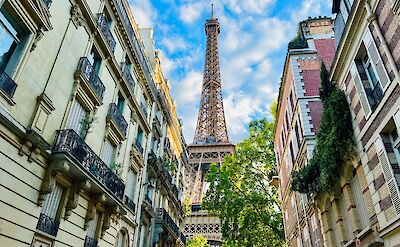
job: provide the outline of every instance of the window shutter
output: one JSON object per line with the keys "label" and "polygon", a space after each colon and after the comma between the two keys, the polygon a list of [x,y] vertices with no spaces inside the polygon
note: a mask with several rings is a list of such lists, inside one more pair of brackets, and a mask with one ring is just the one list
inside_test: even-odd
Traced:
{"label": "window shutter", "polygon": [[95,236],[97,228],[98,222],[100,218],[100,216],[99,212],[96,212],[94,219],[90,222],[88,229],[88,234],[86,235],[93,239],[95,239]]}
{"label": "window shutter", "polygon": [[358,72],[356,63],[353,61],[352,65],[350,69],[351,74],[355,84],[359,97],[360,101],[365,113],[365,116],[368,116],[370,114],[371,110],[364,88],[362,84],[361,79]]}
{"label": "window shutter", "polygon": [[360,223],[363,230],[364,229],[368,226],[369,226],[369,219],[366,206],[365,203],[362,190],[360,186],[359,181],[357,175],[355,175],[351,181],[352,192],[353,192],[355,200],[356,206],[357,211],[360,219]]}
{"label": "window shutter", "polygon": [[63,188],[57,184],[53,190],[50,194],[48,194],[43,204],[42,213],[47,216],[53,219],[56,219],[56,217],[58,209],[61,199],[63,191]]}
{"label": "window shutter", "polygon": [[72,104],[68,119],[67,126],[68,129],[72,129],[75,130],[76,133],[80,134],[81,128],[81,123],[87,112],[85,110],[79,102],[75,99],[74,100]]}
{"label": "window shutter", "polygon": [[368,29],[364,37],[364,42],[369,54],[369,56],[375,68],[380,82],[383,90],[385,89],[389,82],[389,78],[388,76],[382,60],[379,54],[379,52],[376,46],[370,31]]}
{"label": "window shutter", "polygon": [[311,218],[311,222],[313,233],[315,244],[316,247],[320,247],[320,241],[318,233],[318,227],[315,214],[313,214]]}
{"label": "window shutter", "polygon": [[137,179],[136,175],[137,176],[135,172],[131,170],[130,169],[128,173],[127,184],[127,190],[126,195],[132,200],[134,199],[135,191],[136,190],[135,186],[137,182],[136,179]]}
{"label": "window shutter", "polygon": [[389,189],[390,194],[392,202],[398,215],[400,214],[400,194],[398,186],[396,182],[394,174],[384,146],[383,140],[379,137],[375,142],[375,144],[378,155],[380,162],[382,165],[384,177]]}
{"label": "window shutter", "polygon": [[110,166],[114,159],[115,152],[115,148],[111,142],[107,139],[106,139],[104,143],[103,154],[103,161],[104,161],[106,165]]}

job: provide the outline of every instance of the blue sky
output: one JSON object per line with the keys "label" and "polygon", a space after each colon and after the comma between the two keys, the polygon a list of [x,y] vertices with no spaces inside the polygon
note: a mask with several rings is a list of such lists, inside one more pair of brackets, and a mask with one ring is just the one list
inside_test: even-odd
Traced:
{"label": "blue sky", "polygon": [[[248,135],[247,125],[251,120],[269,116],[268,108],[273,99],[277,98],[280,78],[285,58],[287,44],[295,35],[298,22],[305,19],[309,16],[330,16],[331,0],[215,0],[215,14],[221,25],[221,33],[219,37],[219,48],[225,113],[230,139],[236,143]],[[129,0],[136,21],[140,27],[153,27],[156,48],[162,52],[162,67],[166,78],[170,79],[171,87],[171,92],[176,101],[179,117],[183,119],[183,128],[185,137],[188,144],[192,142],[196,124],[201,90],[205,48],[205,39],[204,24],[206,19],[210,17],[211,7],[211,0]]]}

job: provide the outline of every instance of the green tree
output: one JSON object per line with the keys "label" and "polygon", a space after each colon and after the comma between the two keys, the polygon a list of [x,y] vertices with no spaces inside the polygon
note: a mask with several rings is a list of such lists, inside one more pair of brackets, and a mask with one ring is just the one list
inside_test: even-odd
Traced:
{"label": "green tree", "polygon": [[205,237],[201,236],[196,236],[194,237],[187,242],[186,247],[207,247],[211,246],[207,243],[207,239]]}
{"label": "green tree", "polygon": [[277,197],[277,189],[269,184],[272,176],[276,175],[276,168],[273,141],[273,134],[274,124],[264,119],[250,122],[249,129],[250,137],[244,140],[236,146],[236,152],[232,155],[226,156],[224,162],[221,166],[214,164],[210,165],[210,170],[207,177],[210,186],[205,198],[204,203],[205,208],[212,214],[218,216],[221,220],[223,238],[225,242],[224,246],[234,247],[245,246],[259,247],[270,246],[284,246],[284,236],[282,220],[280,208]]}

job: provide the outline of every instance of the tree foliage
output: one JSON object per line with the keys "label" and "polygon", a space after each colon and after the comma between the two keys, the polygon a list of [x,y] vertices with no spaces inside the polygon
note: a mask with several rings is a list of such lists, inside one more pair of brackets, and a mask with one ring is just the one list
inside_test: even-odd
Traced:
{"label": "tree foliage", "polygon": [[344,92],[337,88],[329,81],[328,73],[323,63],[321,71],[321,87],[320,92],[322,103],[324,108],[320,126],[317,135],[317,143],[315,147],[314,154],[308,165],[303,168],[299,171],[292,172],[292,190],[304,193],[308,193],[331,192],[338,181],[340,177],[344,163],[348,161],[352,158],[354,145],[352,121],[348,104]]}
{"label": "tree foliage", "polygon": [[204,237],[199,235],[194,237],[187,242],[186,247],[207,247],[211,246],[207,243],[207,239]]}
{"label": "tree foliage", "polygon": [[282,219],[277,197],[277,189],[269,184],[272,176],[276,175],[276,168],[274,151],[273,146],[273,132],[274,124],[264,119],[251,122],[249,128],[251,136],[237,145],[235,154],[226,156],[224,162],[220,167],[215,164],[211,165],[207,178],[210,185],[205,198],[204,205],[209,212],[218,216],[221,220],[223,238],[225,242],[224,246],[234,247],[245,246],[284,246],[284,236]]}

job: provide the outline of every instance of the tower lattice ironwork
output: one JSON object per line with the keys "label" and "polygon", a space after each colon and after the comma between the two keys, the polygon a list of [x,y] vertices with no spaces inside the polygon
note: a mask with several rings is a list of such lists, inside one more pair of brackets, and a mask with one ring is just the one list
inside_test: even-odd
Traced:
{"label": "tower lattice ironwork", "polygon": [[217,18],[214,18],[214,7],[212,3],[212,10],[211,19],[207,20],[205,24],[205,30],[207,37],[203,81],[200,106],[193,144],[188,145],[189,163],[186,169],[186,197],[189,198],[192,204],[192,214],[186,218],[185,227],[185,234],[189,237],[201,235],[207,238],[211,246],[221,246],[222,240],[220,221],[218,218],[208,215],[207,212],[201,209],[202,200],[205,195],[207,189],[206,174],[211,163],[216,163],[221,164],[225,155],[233,153],[235,147],[229,141],[223,105],[218,46],[218,36],[220,32],[220,26]]}

